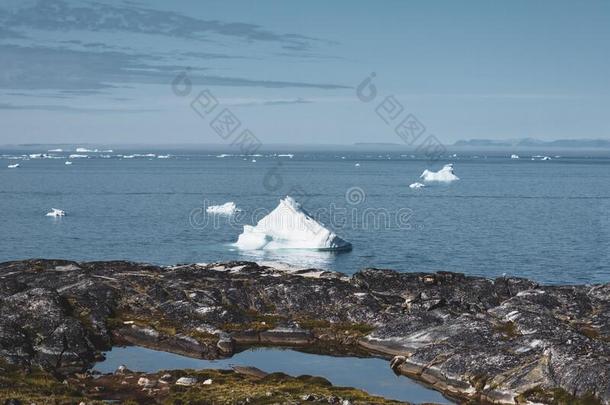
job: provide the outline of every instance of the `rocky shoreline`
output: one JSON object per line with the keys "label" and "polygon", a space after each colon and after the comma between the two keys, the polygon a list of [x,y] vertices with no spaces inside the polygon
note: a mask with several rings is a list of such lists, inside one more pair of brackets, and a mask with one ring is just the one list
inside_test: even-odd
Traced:
{"label": "rocky shoreline", "polygon": [[[448,272],[426,273],[399,273],[389,270],[365,269],[351,276],[318,270],[286,271],[249,262],[238,262],[164,267],[128,262],[79,262],[60,260],[26,260],[0,263],[0,369],[28,373],[46,372],[61,382],[87,370],[112,345],[133,344],[200,358],[226,358],[242,348],[256,345],[277,346],[291,345],[326,354],[353,354],[387,357],[394,371],[426,383],[449,396],[467,401],[507,404],[523,403],[610,404],[610,285],[544,286],[522,278],[487,279]],[[0,380],[0,396],[5,395],[4,388]]]}

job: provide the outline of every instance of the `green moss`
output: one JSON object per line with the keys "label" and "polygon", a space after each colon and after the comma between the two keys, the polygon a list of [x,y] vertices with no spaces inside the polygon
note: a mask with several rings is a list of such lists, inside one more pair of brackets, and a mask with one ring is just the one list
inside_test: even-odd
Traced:
{"label": "green moss", "polygon": [[300,327],[311,330],[316,329],[327,328],[331,326],[330,322],[326,320],[308,319],[302,319],[297,321]]}
{"label": "green moss", "polygon": [[557,405],[601,405],[601,401],[594,396],[593,394],[589,393],[579,397],[574,396],[561,388],[557,388],[548,390],[539,386],[525,392],[517,397],[517,402],[519,403],[536,402]]}
{"label": "green moss", "polygon": [[510,340],[521,335],[515,322],[511,321],[505,322],[498,322],[495,326],[496,331],[502,334],[506,340]]}

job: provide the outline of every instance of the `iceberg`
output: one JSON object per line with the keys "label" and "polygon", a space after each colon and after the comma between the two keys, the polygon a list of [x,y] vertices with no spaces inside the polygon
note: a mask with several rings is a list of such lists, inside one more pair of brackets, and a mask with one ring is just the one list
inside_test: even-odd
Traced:
{"label": "iceberg", "polygon": [[419,189],[425,187],[425,185],[419,182],[416,182],[411,184],[408,186],[412,189]]}
{"label": "iceberg", "polygon": [[65,211],[64,211],[60,209],[52,208],[52,211],[47,213],[46,216],[53,217],[61,217],[65,216]]}
{"label": "iceberg", "polygon": [[460,179],[454,173],[453,168],[453,164],[446,164],[442,169],[437,172],[433,172],[428,170],[424,170],[424,171],[420,177],[426,182],[451,182]]}
{"label": "iceberg", "polygon": [[518,159],[520,158],[519,155],[515,154],[512,154],[510,158],[513,159]]}
{"label": "iceberg", "polygon": [[20,167],[20,164],[18,163],[14,164],[9,164],[8,167],[10,169],[12,169]]}
{"label": "iceberg", "polygon": [[211,214],[224,215],[230,216],[234,214],[238,211],[240,211],[237,207],[234,202],[227,202],[227,203],[220,205],[210,206],[206,208],[206,212]]}
{"label": "iceberg", "polygon": [[350,250],[352,245],[338,236],[312,217],[291,197],[287,196],[279,202],[278,206],[254,226],[245,225],[243,232],[239,236],[235,246],[243,250],[303,249],[324,250]]}
{"label": "iceberg", "polygon": [[68,165],[72,165],[72,162],[71,161],[67,161],[63,164]]}

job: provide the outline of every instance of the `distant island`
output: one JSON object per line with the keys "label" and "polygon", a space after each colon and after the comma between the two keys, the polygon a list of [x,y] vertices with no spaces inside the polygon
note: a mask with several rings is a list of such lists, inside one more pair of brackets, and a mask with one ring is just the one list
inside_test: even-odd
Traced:
{"label": "distant island", "polygon": [[452,145],[458,147],[473,147],[496,148],[516,147],[519,148],[537,148],[541,147],[550,148],[605,148],[610,149],[610,139],[564,139],[547,141],[533,138],[523,138],[519,139],[502,139],[498,140],[490,139],[481,139],[459,140]]}

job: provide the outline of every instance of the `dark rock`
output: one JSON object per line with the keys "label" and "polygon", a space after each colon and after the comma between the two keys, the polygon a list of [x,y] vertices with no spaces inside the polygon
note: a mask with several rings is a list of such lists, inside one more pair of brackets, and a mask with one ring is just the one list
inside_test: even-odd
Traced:
{"label": "dark rock", "polygon": [[392,370],[426,382],[443,392],[468,399],[513,404],[519,398],[541,398],[550,403],[558,392],[574,398],[592,396],[605,405],[610,402],[610,284],[590,286],[542,286],[521,278],[499,278],[492,280],[452,272],[422,273],[398,273],[390,270],[366,269],[350,277],[329,271],[316,278],[314,270],[290,273],[248,262],[237,262],[163,267],[127,262],[76,262],[39,259],[0,263],[0,360],[23,368],[40,367],[46,370],[66,372],[88,369],[101,352],[116,344],[135,344],[197,357],[214,358],[230,355],[245,345],[296,345],[330,353],[349,353],[397,355],[391,363]]}

